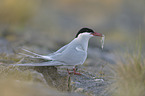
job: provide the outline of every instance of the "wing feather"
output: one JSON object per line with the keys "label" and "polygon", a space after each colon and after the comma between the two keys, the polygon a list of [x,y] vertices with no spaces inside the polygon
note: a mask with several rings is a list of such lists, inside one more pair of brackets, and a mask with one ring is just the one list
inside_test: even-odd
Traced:
{"label": "wing feather", "polygon": [[20,66],[60,66],[67,65],[65,63],[57,61],[48,61],[50,62],[37,63],[31,63],[17,64],[9,64],[7,65]]}

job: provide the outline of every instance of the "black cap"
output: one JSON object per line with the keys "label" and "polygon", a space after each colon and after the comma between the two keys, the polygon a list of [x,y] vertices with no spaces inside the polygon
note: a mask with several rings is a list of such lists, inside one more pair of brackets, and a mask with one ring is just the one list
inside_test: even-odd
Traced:
{"label": "black cap", "polygon": [[80,33],[86,33],[84,32],[93,33],[95,32],[91,29],[87,28],[84,28],[80,29],[76,36],[76,39]]}

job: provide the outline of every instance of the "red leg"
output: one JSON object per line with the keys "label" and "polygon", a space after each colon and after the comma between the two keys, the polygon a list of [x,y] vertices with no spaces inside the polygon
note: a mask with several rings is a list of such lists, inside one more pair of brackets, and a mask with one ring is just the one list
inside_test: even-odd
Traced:
{"label": "red leg", "polygon": [[75,75],[81,75],[81,73],[77,72],[76,73],[76,68],[73,68],[74,74]]}
{"label": "red leg", "polygon": [[75,75],[82,75],[78,72],[76,72],[76,68],[73,68],[73,71],[71,72],[67,69],[68,74],[72,74],[73,73]]}
{"label": "red leg", "polygon": [[71,72],[67,69],[68,74],[72,74],[74,72]]}

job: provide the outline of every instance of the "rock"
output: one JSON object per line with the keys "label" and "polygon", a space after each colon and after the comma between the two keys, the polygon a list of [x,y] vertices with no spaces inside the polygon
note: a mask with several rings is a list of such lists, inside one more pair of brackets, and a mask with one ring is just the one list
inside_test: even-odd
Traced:
{"label": "rock", "polygon": [[[109,82],[107,81],[102,80],[104,79],[95,79],[93,75],[91,74],[90,74],[83,72],[83,74],[79,76],[75,75],[72,75],[71,77],[72,83],[71,81],[72,89],[73,91],[74,89],[74,93],[75,92],[87,95],[89,94],[89,96],[104,96],[103,94],[107,91],[105,91],[107,87],[109,84]],[[107,95],[105,96],[110,96],[106,93]]]}
{"label": "rock", "polygon": [[0,53],[2,53],[13,54],[14,53],[11,45],[6,39],[2,38],[0,38]]}
{"label": "rock", "polygon": [[56,67],[44,66],[42,67],[35,67],[35,71],[36,69],[37,71],[42,73],[48,85],[52,86],[56,88],[61,91],[67,91],[68,89],[68,88],[67,84],[68,86],[67,82],[68,84],[67,79],[67,75],[59,73],[58,72]]}
{"label": "rock", "polygon": [[83,92],[85,90],[82,88],[78,88],[73,92]]}
{"label": "rock", "polygon": [[46,86],[47,84],[47,82],[44,77],[43,74],[38,72],[34,70],[30,70],[31,72],[33,81],[37,82],[41,82],[45,84]]}

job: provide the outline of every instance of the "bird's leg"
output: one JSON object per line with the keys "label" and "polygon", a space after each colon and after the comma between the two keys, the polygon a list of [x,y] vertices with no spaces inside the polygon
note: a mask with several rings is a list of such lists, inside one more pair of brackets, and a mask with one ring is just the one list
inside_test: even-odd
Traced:
{"label": "bird's leg", "polygon": [[67,70],[68,74],[72,74],[73,73],[75,75],[81,75],[81,73],[77,72],[76,73],[76,68],[75,67],[77,66],[74,66],[73,69],[74,70],[70,72],[67,68]]}
{"label": "bird's leg", "polygon": [[74,72],[71,72],[67,69],[68,74],[72,74]]}
{"label": "bird's leg", "polygon": [[76,68],[74,66],[73,71],[74,75],[81,75],[81,73],[77,72],[76,73]]}

